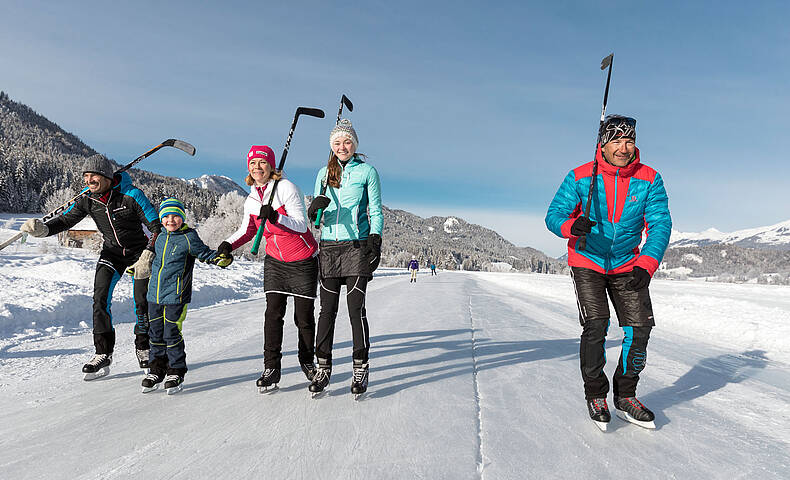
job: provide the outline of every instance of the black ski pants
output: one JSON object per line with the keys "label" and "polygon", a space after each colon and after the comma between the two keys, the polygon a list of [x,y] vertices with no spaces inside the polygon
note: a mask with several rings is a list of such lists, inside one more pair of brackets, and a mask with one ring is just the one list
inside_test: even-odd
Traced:
{"label": "black ski pants", "polygon": [[320,311],[317,329],[316,346],[316,356],[320,359],[326,359],[331,364],[335,322],[338,310],[341,286],[346,285],[346,298],[352,331],[353,343],[353,359],[367,362],[370,348],[368,323],[366,315],[365,301],[368,278],[364,277],[353,276],[338,278],[326,278],[320,281]]}
{"label": "black ski pants", "polygon": [[[125,272],[127,268],[137,261],[141,252],[131,253],[124,255],[108,249],[103,249],[97,264],[94,281],[93,312],[93,329],[94,343],[97,354],[110,354],[114,352],[115,338],[115,332],[112,323],[111,305],[114,288]],[[148,324],[148,303],[146,299],[149,279],[133,280],[133,292],[137,321],[134,328],[136,348],[145,350],[149,349]]]}
{"label": "black ski pants", "polygon": [[586,399],[605,398],[609,390],[609,383],[604,371],[606,362],[605,341],[610,323],[609,303],[607,299],[611,299],[624,335],[617,368],[613,376],[613,392],[615,396],[626,397],[635,396],[639,375],[646,365],[647,345],[654,321],[648,289],[631,290],[626,286],[632,278],[631,272],[621,274],[607,275],[586,268],[572,267],[571,274],[576,292],[580,322],[583,327],[580,344],[580,364]]}
{"label": "black ski pants", "polygon": [[[288,294],[268,292],[265,297],[267,302],[264,323],[264,368],[281,368],[283,330]],[[314,355],[315,328],[314,305],[314,298],[294,296],[294,322],[298,331],[298,357],[300,363],[312,363]]]}

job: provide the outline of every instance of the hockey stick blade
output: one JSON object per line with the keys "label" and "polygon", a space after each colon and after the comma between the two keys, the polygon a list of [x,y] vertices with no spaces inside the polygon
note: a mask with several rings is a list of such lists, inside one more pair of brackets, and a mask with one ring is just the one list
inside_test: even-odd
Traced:
{"label": "hockey stick blade", "polygon": [[176,139],[169,139],[162,143],[162,145],[174,147],[179,149],[192,156],[194,156],[196,150],[194,146],[186,142]]}
{"label": "hockey stick blade", "polygon": [[350,112],[353,112],[353,104],[348,97],[344,94],[343,93],[341,100],[342,102],[345,106]]}
{"label": "hockey stick blade", "polygon": [[611,63],[613,59],[613,53],[610,54],[601,61],[601,70],[603,70],[607,68]]}
{"label": "hockey stick blade", "polygon": [[324,118],[325,114],[323,110],[315,108],[303,107],[298,107],[296,113],[296,117],[303,115],[315,117],[320,118]]}

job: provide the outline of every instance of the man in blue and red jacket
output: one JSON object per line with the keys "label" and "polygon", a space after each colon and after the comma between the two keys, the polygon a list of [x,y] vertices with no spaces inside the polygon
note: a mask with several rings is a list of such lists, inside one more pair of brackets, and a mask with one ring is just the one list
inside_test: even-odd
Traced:
{"label": "man in blue and red jacket", "polygon": [[[595,162],[589,162],[569,172],[551,202],[545,220],[548,229],[559,236],[568,239],[568,262],[575,288],[583,332],[581,337],[580,358],[586,398],[591,419],[608,423],[610,416],[606,402],[609,386],[605,372],[605,342],[610,316],[607,295],[611,298],[624,336],[618,367],[613,377],[614,402],[618,412],[629,420],[652,424],[653,414],[636,399],[636,386],[646,361],[646,348],[654,320],[648,288],[651,277],[658,268],[668,244],[672,225],[663,179],[655,169],[641,163],[639,150],[635,147],[636,119],[610,114],[602,124]],[[589,218],[583,216],[590,186],[594,179],[593,192]],[[586,246],[579,247],[580,237],[586,237]],[[643,231],[646,239],[641,248]]]}

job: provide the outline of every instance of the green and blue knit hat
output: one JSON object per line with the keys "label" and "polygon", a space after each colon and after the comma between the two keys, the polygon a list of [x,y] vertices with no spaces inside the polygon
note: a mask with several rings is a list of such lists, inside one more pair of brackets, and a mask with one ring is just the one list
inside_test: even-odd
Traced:
{"label": "green and blue knit hat", "polygon": [[180,216],[185,222],[185,212],[183,203],[173,197],[165,198],[160,204],[159,211],[159,217],[161,221],[165,216],[173,214]]}

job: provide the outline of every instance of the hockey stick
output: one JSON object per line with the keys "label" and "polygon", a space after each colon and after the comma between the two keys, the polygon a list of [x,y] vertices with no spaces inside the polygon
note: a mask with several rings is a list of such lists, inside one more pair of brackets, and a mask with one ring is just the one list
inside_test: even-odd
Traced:
{"label": "hockey stick", "polygon": [[[344,104],[350,112],[353,112],[353,104],[344,93],[341,98],[341,101],[337,116],[336,125],[339,124],[343,109]],[[322,185],[321,191],[320,195],[325,195],[328,185],[329,168],[327,168],[326,176]],[[319,209],[316,215],[316,219],[314,225],[316,228],[320,228],[320,224],[322,217],[324,209]],[[329,161],[331,160],[333,153],[330,147]]]}
{"label": "hockey stick", "polygon": [[[189,143],[176,139],[168,139],[133,160],[116,171],[113,175],[125,172],[144,159],[150,156],[163,147],[173,147],[179,149],[192,156],[195,154],[196,148]],[[89,190],[86,186],[74,197],[47,214],[40,221],[46,222],[70,208],[82,197],[89,194]],[[19,232],[9,239],[0,245],[1,250],[23,236],[23,232]]]}
{"label": "hockey stick", "polygon": [[[594,186],[596,182],[597,168],[598,164],[597,159],[597,155],[598,145],[601,139],[601,129],[604,123],[605,114],[610,84],[613,60],[613,53],[603,59],[601,63],[601,70],[608,68],[608,72],[599,127],[594,159],[590,186],[589,188],[587,202],[584,216],[589,219],[590,208],[592,200]],[[576,244],[576,250],[583,251],[586,247],[586,235],[582,235],[578,240]]]}
{"label": "hockey stick", "polygon": [[[297,107],[286,142],[278,165],[277,172],[282,172],[293,135],[295,129],[300,115],[310,116],[320,118],[324,118],[325,114],[322,110],[314,108],[302,107]],[[251,250],[252,255],[257,255],[267,219],[262,219],[261,223],[255,237]],[[271,190],[268,205],[271,207],[279,180],[279,179],[274,182]]]}

